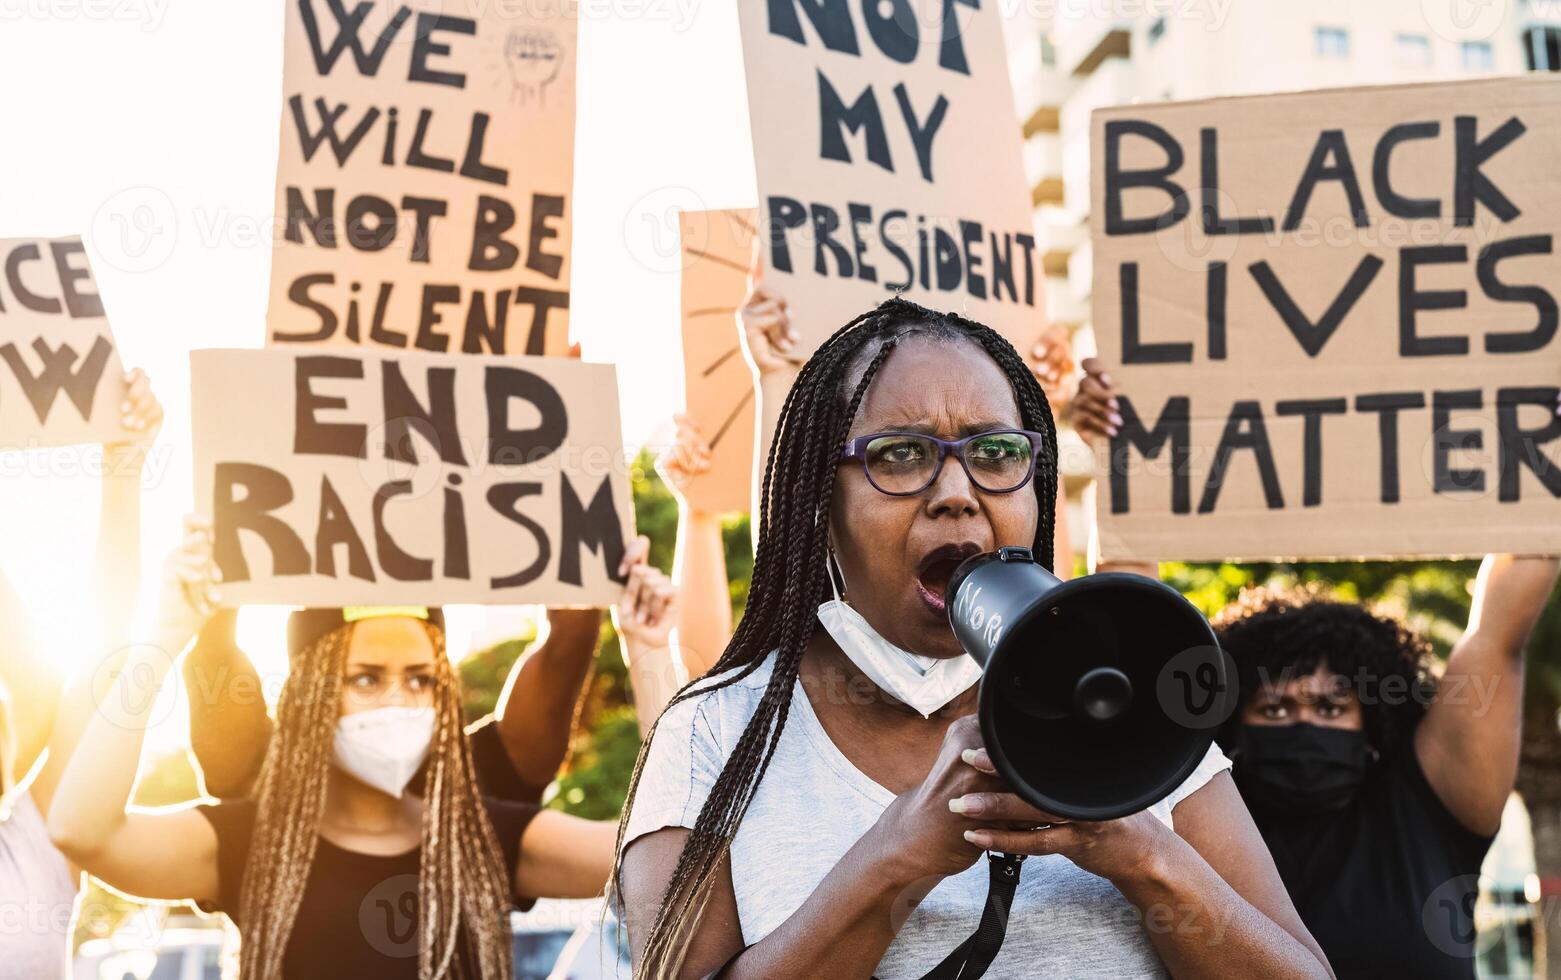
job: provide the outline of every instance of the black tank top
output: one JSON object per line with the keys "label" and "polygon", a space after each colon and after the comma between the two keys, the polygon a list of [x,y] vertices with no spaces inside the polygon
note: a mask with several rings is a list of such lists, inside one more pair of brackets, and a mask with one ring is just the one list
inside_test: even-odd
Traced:
{"label": "black tank top", "polygon": [[1375,977],[1474,978],[1475,928],[1473,914],[1480,867],[1493,838],[1473,833],[1458,822],[1429,785],[1412,748],[1391,761],[1377,764],[1354,801],[1339,812],[1303,817],[1254,810],[1252,815],[1272,853],[1281,876],[1304,923],[1322,947],[1339,979]]}

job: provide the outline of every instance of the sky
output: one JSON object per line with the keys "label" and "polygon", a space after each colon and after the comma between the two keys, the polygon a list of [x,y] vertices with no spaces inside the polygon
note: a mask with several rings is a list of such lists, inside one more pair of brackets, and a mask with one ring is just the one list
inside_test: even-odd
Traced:
{"label": "sky", "polygon": [[[266,310],[282,85],[283,0],[0,0],[0,238],[82,234],[125,365],[147,370],[168,414],[143,480],[143,606],[192,500],[187,356],[193,348],[262,346]],[[580,0],[571,328],[589,360],[618,362],[625,445],[665,445],[683,398],[679,346],[677,210],[752,206],[756,199],[735,4],[710,0]],[[96,531],[98,485],[83,449],[0,455],[0,566],[67,660]],[[279,613],[245,612],[240,637],[264,671],[282,664]],[[452,619],[452,646],[478,627],[470,614]]]}

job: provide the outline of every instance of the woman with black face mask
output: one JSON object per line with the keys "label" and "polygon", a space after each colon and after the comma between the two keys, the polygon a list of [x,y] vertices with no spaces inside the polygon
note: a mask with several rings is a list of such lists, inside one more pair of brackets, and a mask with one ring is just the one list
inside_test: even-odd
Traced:
{"label": "woman with black face mask", "polygon": [[[1488,555],[1476,579],[1469,625],[1438,677],[1432,677],[1430,645],[1400,621],[1312,590],[1250,590],[1214,619],[1221,646],[1235,660],[1240,699],[1219,740],[1234,764],[1233,775],[1296,907],[1339,977],[1474,978],[1474,907],[1480,868],[1516,779],[1521,728],[1524,646],[1557,580],[1558,559]],[[1110,438],[1120,424],[1111,380],[1098,361],[1087,360],[1074,407],[1074,425],[1089,438]]]}

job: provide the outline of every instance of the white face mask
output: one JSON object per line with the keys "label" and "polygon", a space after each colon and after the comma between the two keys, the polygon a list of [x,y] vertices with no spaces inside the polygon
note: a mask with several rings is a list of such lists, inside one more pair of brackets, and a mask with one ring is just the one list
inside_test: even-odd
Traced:
{"label": "white face mask", "polygon": [[428,755],[435,725],[435,711],[433,707],[388,706],[349,715],[339,719],[334,736],[333,762],[336,767],[361,782],[396,798],[402,797],[406,787]]}
{"label": "white face mask", "polygon": [[820,605],[817,612],[819,621],[852,663],[885,692],[928,717],[976,684],[982,676],[981,666],[966,654],[951,659],[915,655],[890,643],[877,633],[862,615],[840,598],[826,556],[826,569],[834,599]]}

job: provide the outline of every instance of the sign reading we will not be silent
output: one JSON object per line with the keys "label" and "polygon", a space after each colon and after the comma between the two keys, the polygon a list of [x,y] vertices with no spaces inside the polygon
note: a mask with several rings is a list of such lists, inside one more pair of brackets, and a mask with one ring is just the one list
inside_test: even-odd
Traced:
{"label": "sign reading we will not be silent", "polygon": [[285,227],[274,252],[267,342],[373,346],[453,353],[562,354],[567,350],[575,99],[576,18],[573,5],[561,0],[509,4],[470,0],[404,4],[373,0],[287,0],[284,89],[276,206]]}
{"label": "sign reading we will not be silent", "polygon": [[1102,356],[1117,384],[1124,423],[1110,445],[1109,472],[1098,504],[1102,557],[1150,559],[1329,558],[1561,553],[1561,359],[1556,288],[1561,272],[1554,234],[1561,226],[1561,79],[1535,77],[1324,91],[1098,109],[1091,120],[1095,327]]}
{"label": "sign reading we will not be silent", "polygon": [[200,350],[190,355],[197,509],[212,516],[215,554],[226,602],[320,605],[478,603],[609,606],[622,592],[618,566],[632,531],[632,504],[622,449],[614,367],[555,357],[511,357],[271,348],[264,350]]}
{"label": "sign reading we will not be silent", "polygon": [[123,376],[115,344],[81,239],[73,238],[0,240],[0,446],[14,449],[104,442],[124,436],[117,407],[124,392]]}
{"label": "sign reading we will not be silent", "polygon": [[806,355],[842,325],[896,293],[936,309],[954,311],[993,327],[1026,353],[1045,326],[1044,302],[1021,152],[1021,137],[1001,35],[1000,4],[970,0],[738,0],[762,227],[766,242],[766,282],[785,294]]}

